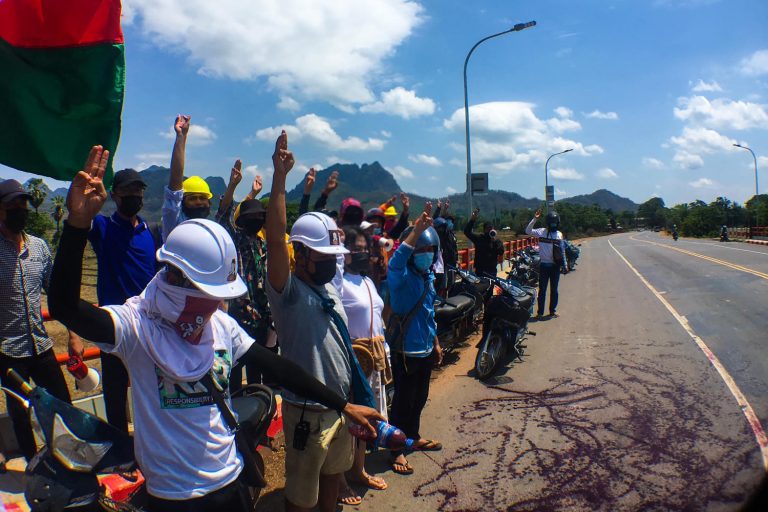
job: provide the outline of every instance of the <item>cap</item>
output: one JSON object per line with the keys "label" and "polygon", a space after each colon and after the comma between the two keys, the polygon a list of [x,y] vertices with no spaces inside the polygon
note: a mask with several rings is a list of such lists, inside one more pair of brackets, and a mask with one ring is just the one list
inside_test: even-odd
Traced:
{"label": "cap", "polygon": [[8,179],[0,182],[0,202],[9,202],[17,198],[22,197],[28,200],[32,199],[31,194],[23,188],[23,186],[17,181],[13,179]]}
{"label": "cap", "polygon": [[238,223],[239,219],[249,215],[266,215],[266,211],[261,202],[256,199],[249,199],[240,203],[233,214],[233,222],[240,227]]}
{"label": "cap", "polygon": [[371,228],[373,225],[373,224],[367,221],[363,221],[364,222],[361,222],[360,227],[363,231],[364,230]]}
{"label": "cap", "polygon": [[139,172],[130,168],[123,169],[115,173],[114,176],[111,190],[114,191],[119,187],[125,186],[137,182],[141,184],[145,189],[147,185],[142,178]]}

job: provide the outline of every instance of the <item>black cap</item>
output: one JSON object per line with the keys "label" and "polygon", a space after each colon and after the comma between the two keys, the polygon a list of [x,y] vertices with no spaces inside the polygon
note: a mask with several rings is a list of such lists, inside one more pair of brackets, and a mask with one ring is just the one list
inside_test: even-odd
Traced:
{"label": "black cap", "polygon": [[132,183],[137,182],[141,183],[141,185],[146,189],[146,184],[143,180],[139,172],[133,169],[127,168],[129,169],[123,169],[115,173],[113,180],[112,187],[112,191],[114,191],[119,187],[125,186]]}
{"label": "black cap", "polygon": [[22,197],[28,200],[32,199],[31,194],[23,188],[19,182],[13,179],[8,179],[0,182],[0,202],[9,202],[17,198]]}
{"label": "black cap", "polygon": [[234,220],[235,224],[240,228],[239,220],[245,216],[266,215],[266,211],[264,207],[260,201],[256,199],[250,199],[244,201],[240,203],[236,218]]}

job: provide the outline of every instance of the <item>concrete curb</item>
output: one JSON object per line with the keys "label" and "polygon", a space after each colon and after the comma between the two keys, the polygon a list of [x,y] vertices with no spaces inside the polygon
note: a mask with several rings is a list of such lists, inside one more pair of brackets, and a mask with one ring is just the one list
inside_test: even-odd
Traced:
{"label": "concrete curb", "polygon": [[764,246],[768,245],[768,240],[760,240],[748,239],[743,241],[746,243],[748,243],[758,245],[764,245]]}

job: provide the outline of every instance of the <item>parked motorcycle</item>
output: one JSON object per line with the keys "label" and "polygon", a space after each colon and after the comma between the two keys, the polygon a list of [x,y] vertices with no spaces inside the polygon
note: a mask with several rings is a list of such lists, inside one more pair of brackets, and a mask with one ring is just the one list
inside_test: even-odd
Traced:
{"label": "parked motorcycle", "polygon": [[566,264],[569,271],[573,271],[576,265],[576,263],[580,255],[580,250],[579,248],[580,244],[576,245],[569,241],[566,241],[565,253],[566,255]]}
{"label": "parked motorcycle", "polygon": [[[94,416],[54,397],[42,387],[32,386],[13,370],[9,370],[7,376],[17,383],[21,396],[6,388],[2,388],[29,409],[46,443],[27,465],[25,496],[32,512],[60,512],[66,510],[140,511],[146,500],[143,477],[136,470],[133,441],[129,435]],[[240,427],[253,442],[254,451],[258,446],[269,446],[268,431],[273,433],[276,404],[272,390],[264,385],[247,385],[236,392],[231,400],[232,408],[239,419]],[[119,494],[109,492],[106,483],[121,478],[123,485]],[[254,507],[262,488],[253,487],[249,489]],[[257,451],[255,457],[263,472],[263,460]]]}
{"label": "parked motorcycle", "polygon": [[532,315],[535,299],[535,290],[531,288],[527,291],[513,281],[488,276],[494,285],[486,298],[482,337],[478,350],[475,362],[475,369],[477,376],[480,380],[486,380],[493,374],[507,355],[521,359],[525,348],[522,343],[527,332],[528,321]]}

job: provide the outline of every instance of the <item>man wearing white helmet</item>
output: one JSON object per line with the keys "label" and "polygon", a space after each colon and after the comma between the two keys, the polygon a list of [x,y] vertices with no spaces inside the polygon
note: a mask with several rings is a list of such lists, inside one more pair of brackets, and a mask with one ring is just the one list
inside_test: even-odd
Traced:
{"label": "man wearing white helmet", "polygon": [[83,252],[91,223],[107,198],[102,180],[109,153],[96,145],[91,151],[84,170],[75,175],[67,197],[68,218],[63,231],[51,279],[49,306],[52,316],[87,339],[100,340],[99,347],[120,357],[129,372],[135,416],[135,454],[146,480],[149,511],[250,510],[248,489],[240,477],[244,464],[230,432],[203,379],[209,374],[226,391],[231,366],[239,360],[257,365],[260,370],[291,391],[301,393],[344,414],[357,423],[368,425],[368,420],[380,417],[375,411],[347,403],[345,398],[317,381],[298,366],[256,344],[219,306],[222,300],[238,297],[247,291],[238,273],[235,245],[223,227],[206,219],[189,220],[177,226],[157,253],[158,259],[166,264],[142,293],[123,304],[99,308],[79,299]]}
{"label": "man wearing white helmet", "polygon": [[[331,284],[337,272],[337,257],[349,252],[344,246],[341,232],[331,218],[319,212],[307,213],[299,217],[292,227],[289,240],[293,243],[295,255],[295,272],[290,271],[288,253],[283,237],[287,227],[285,179],[295,162],[287,144],[287,133],[283,131],[277,141],[273,158],[274,172],[266,223],[267,249],[270,258],[267,273],[267,292],[281,347],[281,355],[296,363],[341,396],[350,397],[356,382],[354,373],[358,363],[350,354],[351,346],[345,338],[346,324],[340,329],[335,321],[348,321],[336,288]],[[284,394],[283,422],[286,439],[285,486],[286,508],[288,512],[309,510],[316,505],[323,512],[336,510],[341,475],[352,467],[354,443],[345,420],[335,411],[305,395],[289,392]]]}

